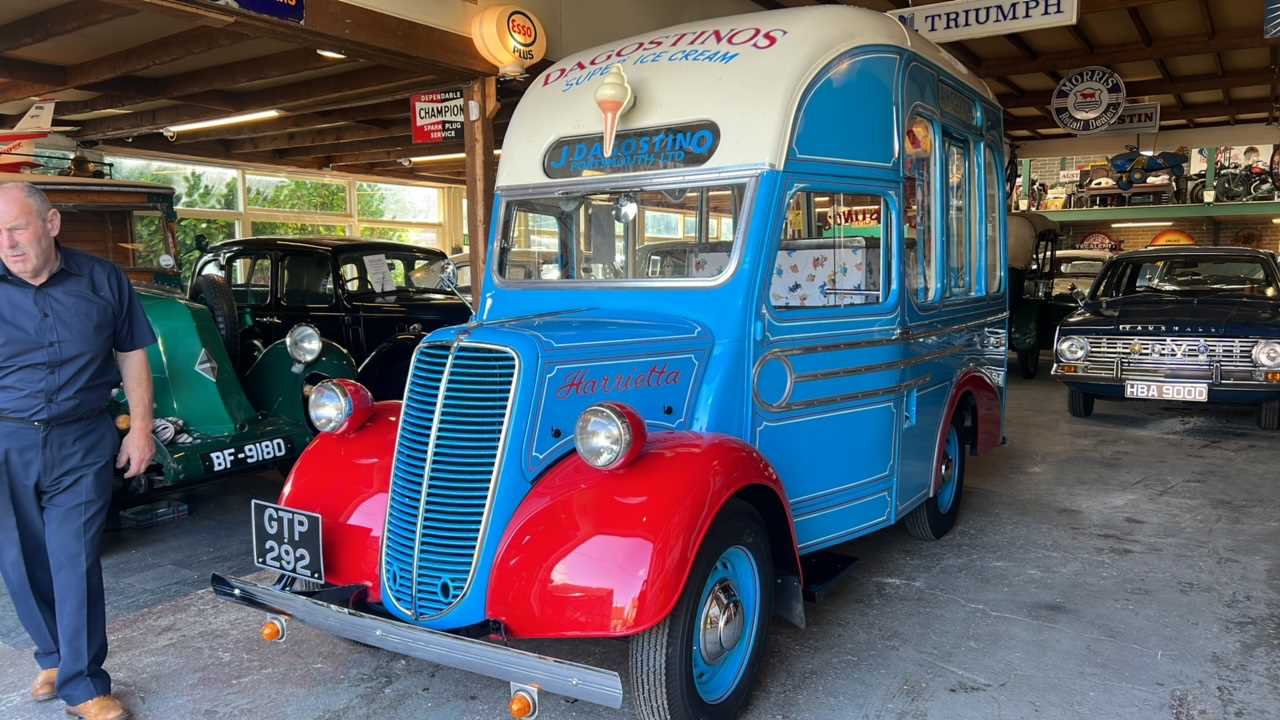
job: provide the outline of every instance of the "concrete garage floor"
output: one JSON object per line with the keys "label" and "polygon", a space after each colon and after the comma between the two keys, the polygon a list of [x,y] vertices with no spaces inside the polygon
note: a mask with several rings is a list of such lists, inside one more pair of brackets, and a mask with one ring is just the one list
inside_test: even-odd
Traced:
{"label": "concrete garage floor", "polygon": [[[922,544],[897,527],[840,548],[861,559],[846,582],[822,605],[809,607],[807,631],[774,622],[764,674],[746,719],[833,718],[1089,718],[1200,720],[1280,717],[1280,436],[1256,429],[1249,411],[1101,402],[1090,421],[1069,418],[1062,388],[1049,380],[1013,380],[1009,405],[1008,448],[970,462],[961,523],[943,542]],[[288,717],[297,720],[362,717],[450,719],[505,717],[506,684],[357,646],[293,624],[288,642],[269,646],[255,638],[260,614],[214,600],[206,585],[210,570],[250,574],[248,498],[275,496],[278,476],[249,477],[191,498],[191,517],[158,529],[111,534],[105,558],[113,648],[108,663],[118,689],[142,719]],[[27,643],[5,595],[0,600],[0,717],[20,720],[62,718],[60,704],[33,705],[26,699],[33,668]],[[520,646],[625,670],[624,642],[534,642]],[[547,695],[542,718],[621,718],[629,715]]]}

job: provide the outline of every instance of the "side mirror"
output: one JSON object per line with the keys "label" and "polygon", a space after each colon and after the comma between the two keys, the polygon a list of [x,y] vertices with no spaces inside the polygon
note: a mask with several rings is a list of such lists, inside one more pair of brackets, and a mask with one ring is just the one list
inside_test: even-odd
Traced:
{"label": "side mirror", "polygon": [[458,283],[458,270],[456,264],[448,258],[444,257],[433,261],[413,271],[411,277],[414,284],[420,287],[430,287],[434,286],[451,292],[468,306],[474,313],[470,300],[460,291]]}
{"label": "side mirror", "polygon": [[1087,297],[1086,293],[1075,285],[1071,284],[1069,288],[1069,292],[1079,305],[1083,307],[1084,304]]}
{"label": "side mirror", "polygon": [[202,233],[194,235],[193,242],[194,246],[202,253],[208,252],[209,247],[209,243],[206,235]]}

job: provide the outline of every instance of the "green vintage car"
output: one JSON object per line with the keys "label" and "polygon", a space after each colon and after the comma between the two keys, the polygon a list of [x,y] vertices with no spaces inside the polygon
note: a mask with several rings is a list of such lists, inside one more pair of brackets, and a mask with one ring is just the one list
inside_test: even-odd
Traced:
{"label": "green vintage car", "polygon": [[[300,322],[283,338],[236,366],[223,339],[237,332],[235,315],[216,317],[208,306],[185,299],[175,231],[175,197],[171,187],[115,180],[31,175],[0,174],[0,182],[29,182],[43,189],[63,216],[59,244],[111,260],[126,271],[135,286],[159,341],[148,349],[155,387],[156,457],[144,475],[127,480],[117,477],[116,504],[134,504],[159,493],[181,489],[253,467],[288,467],[314,435],[304,408],[310,387],[324,378],[356,377],[355,363],[342,347],[322,339],[314,327]],[[117,389],[110,408],[122,433],[128,428],[128,407],[122,391]],[[217,278],[204,279],[210,296],[231,293]]]}

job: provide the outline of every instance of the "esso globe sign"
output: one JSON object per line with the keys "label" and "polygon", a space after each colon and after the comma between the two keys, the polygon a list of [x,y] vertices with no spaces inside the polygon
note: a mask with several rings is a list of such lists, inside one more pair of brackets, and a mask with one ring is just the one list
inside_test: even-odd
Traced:
{"label": "esso globe sign", "polygon": [[1082,135],[1092,134],[1103,131],[1116,122],[1125,109],[1126,93],[1123,81],[1115,71],[1099,66],[1090,66],[1076,70],[1060,82],[1054,92],[1051,103],[1051,110],[1056,123],[1064,129]]}
{"label": "esso globe sign", "polygon": [[487,60],[498,67],[499,73],[504,76],[523,75],[526,68],[544,58],[546,50],[546,35],[541,23],[532,13],[513,5],[494,5],[482,9],[474,16],[471,26],[472,39],[478,52]]}

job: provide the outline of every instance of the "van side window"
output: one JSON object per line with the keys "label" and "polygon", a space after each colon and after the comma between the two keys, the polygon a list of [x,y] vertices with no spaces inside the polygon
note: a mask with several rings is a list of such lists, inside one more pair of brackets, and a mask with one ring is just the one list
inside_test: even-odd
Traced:
{"label": "van side window", "polygon": [[770,296],[773,306],[779,309],[818,307],[836,307],[880,303],[882,296],[883,258],[882,249],[887,217],[887,207],[882,196],[811,190],[793,193],[787,207],[785,225],[771,280]]}
{"label": "van side window", "polygon": [[1000,202],[1000,182],[998,168],[993,151],[989,147],[985,154],[985,198],[984,235],[986,266],[986,292],[990,295],[999,294],[1002,290],[1002,263],[1000,241],[999,214],[1003,209]]}
{"label": "van side window", "polygon": [[908,123],[904,145],[904,270],[908,289],[919,302],[931,302],[936,299],[938,284],[936,274],[935,234],[932,219],[933,197],[932,183],[936,141],[933,125],[928,119],[916,116]]}
{"label": "van side window", "polygon": [[974,275],[970,231],[971,225],[969,208],[971,204],[969,160],[966,144],[956,140],[948,140],[946,144],[947,200],[947,228],[948,246],[947,259],[949,296],[966,296],[974,293]]}
{"label": "van side window", "polygon": [[271,270],[271,259],[267,254],[235,255],[230,264],[230,274],[229,281],[234,299],[238,305],[263,305],[268,302],[270,294]]}

